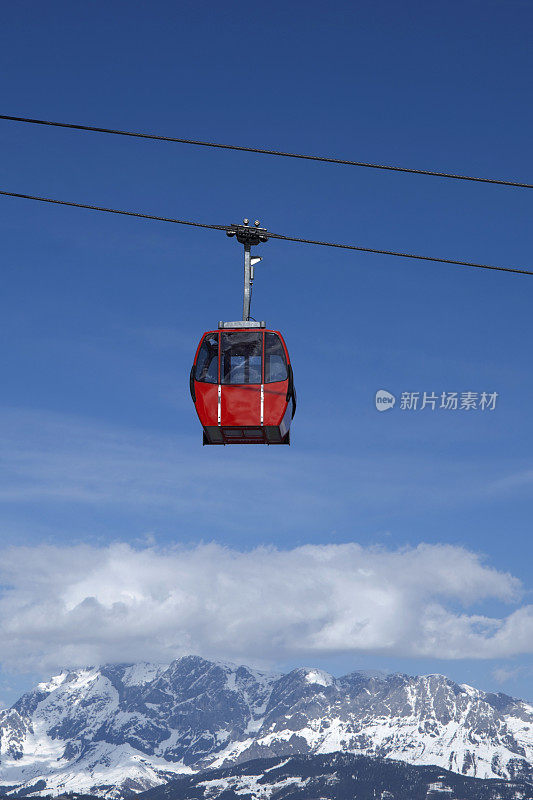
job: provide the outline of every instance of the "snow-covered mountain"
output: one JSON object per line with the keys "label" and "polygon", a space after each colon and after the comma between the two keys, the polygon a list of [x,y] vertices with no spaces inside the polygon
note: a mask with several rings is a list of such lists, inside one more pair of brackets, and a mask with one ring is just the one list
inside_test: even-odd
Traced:
{"label": "snow-covered mountain", "polygon": [[378,676],[357,672],[337,679],[317,669],[298,669],[281,676],[189,656],[165,666],[142,664],[109,666],[65,672],[22,697],[12,708],[0,713],[0,792],[23,788],[55,793],[74,791],[111,795],[146,789],[181,774],[261,758],[330,753],[340,751],[396,759],[417,765],[434,765],[470,776],[533,780],[533,706],[500,694],[488,694],[438,675],[411,677],[401,674]]}

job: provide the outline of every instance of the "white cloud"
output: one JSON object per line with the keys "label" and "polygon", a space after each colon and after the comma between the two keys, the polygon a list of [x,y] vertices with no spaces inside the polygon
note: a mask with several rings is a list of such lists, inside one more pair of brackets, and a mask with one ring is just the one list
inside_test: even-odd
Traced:
{"label": "white cloud", "polygon": [[495,680],[500,684],[511,683],[522,677],[532,675],[531,666],[522,664],[517,666],[504,666],[493,669],[492,674]]}
{"label": "white cloud", "polygon": [[393,550],[365,548],[354,544],[308,546],[282,551],[266,547],[243,553],[213,544],[190,548],[174,547],[164,551],[150,547],[136,549],[124,544],[63,547],[55,546],[15,547],[0,552],[0,575],[4,590],[0,600],[0,653],[5,667],[13,669],[53,669],[81,664],[136,660],[166,661],[190,651],[208,656],[258,663],[332,653],[370,653],[447,658],[500,658],[533,650],[533,607],[522,607],[502,619],[465,613],[467,608],[484,600],[517,601],[520,583],[510,575],[488,567],[476,554],[455,546],[421,545],[413,549]]}

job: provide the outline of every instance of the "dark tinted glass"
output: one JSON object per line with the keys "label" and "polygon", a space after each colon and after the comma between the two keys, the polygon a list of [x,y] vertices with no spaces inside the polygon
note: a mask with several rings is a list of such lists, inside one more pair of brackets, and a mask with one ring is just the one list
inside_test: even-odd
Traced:
{"label": "dark tinted glass", "polygon": [[287,380],[288,376],[285,352],[281,341],[278,335],[273,333],[265,333],[265,383]]}
{"label": "dark tinted glass", "polygon": [[254,332],[221,333],[221,376],[223,384],[261,384],[262,378],[261,360],[262,356],[262,333]]}
{"label": "dark tinted glass", "polygon": [[218,334],[207,334],[204,338],[197,358],[195,376],[197,381],[212,383],[218,383]]}

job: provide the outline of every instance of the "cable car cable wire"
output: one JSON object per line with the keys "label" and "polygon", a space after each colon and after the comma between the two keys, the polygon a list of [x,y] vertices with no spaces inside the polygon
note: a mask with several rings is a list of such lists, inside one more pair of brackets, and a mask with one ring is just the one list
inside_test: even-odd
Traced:
{"label": "cable car cable wire", "polygon": [[524,182],[482,177],[405,167],[400,166],[342,159],[317,155],[296,153],[267,149],[182,138],[84,125],[4,115],[0,115],[0,119],[10,121],[109,134],[213,148],[253,153],[342,165],[428,176],[521,188],[533,189],[533,184]]}
{"label": "cable car cable wire", "polygon": [[37,201],[41,202],[67,206],[133,217],[185,225],[195,227],[217,230],[226,231],[229,226],[225,225],[215,225],[160,216],[125,210],[121,210],[117,209],[56,199],[45,197],[4,191],[0,191],[0,195]]}
{"label": "cable car cable wire", "polygon": [[[382,249],[370,248],[342,243],[308,239],[288,236],[267,231],[266,234],[268,238],[286,241],[378,254],[470,267],[529,275],[533,275],[533,271],[516,267],[510,267],[471,262]],[[200,228],[229,232],[235,229],[235,225],[216,225],[131,211],[74,202],[39,196],[0,190],[0,196],[19,198],[54,204],[151,220],[166,222]]]}
{"label": "cable car cable wire", "polygon": [[299,238],[282,235],[268,232],[268,237],[270,238],[322,246],[336,248],[379,254],[435,262],[457,265],[474,267],[484,269],[510,272],[531,275],[533,275],[533,271],[519,268],[493,265],[442,258],[389,250],[370,248],[347,244]]}

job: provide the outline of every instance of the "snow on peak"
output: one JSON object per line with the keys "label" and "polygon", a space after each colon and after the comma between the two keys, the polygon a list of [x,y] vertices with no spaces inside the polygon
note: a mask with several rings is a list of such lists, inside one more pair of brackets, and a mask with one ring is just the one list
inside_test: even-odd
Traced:
{"label": "snow on peak", "polygon": [[461,683],[460,686],[465,692],[466,693],[471,696],[476,696],[479,694],[478,690],[471,686],[471,685],[465,683]]}
{"label": "snow on peak", "polygon": [[156,679],[160,674],[169,665],[162,665],[145,662],[141,662],[130,666],[126,668],[122,680],[125,686],[142,686]]}
{"label": "snow on peak", "polygon": [[317,669],[309,669],[306,674],[305,679],[307,683],[327,687],[333,685],[334,681],[333,677],[329,674],[324,671]]}
{"label": "snow on peak", "polygon": [[69,672],[65,670],[59,674],[51,677],[48,681],[44,681],[37,684],[36,691],[43,692],[51,692],[58,688],[65,680],[68,676]]}

